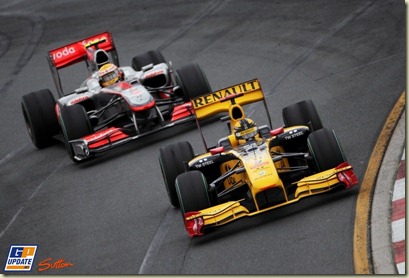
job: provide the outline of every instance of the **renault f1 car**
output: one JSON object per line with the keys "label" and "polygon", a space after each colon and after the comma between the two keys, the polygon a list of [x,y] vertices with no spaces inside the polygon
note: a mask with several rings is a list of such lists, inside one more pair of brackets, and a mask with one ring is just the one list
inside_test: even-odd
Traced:
{"label": "renault f1 car", "polygon": [[[190,99],[212,92],[206,77],[199,64],[191,63],[173,71],[171,62],[167,63],[160,51],[153,50],[134,57],[132,61],[132,66],[126,67],[119,67],[119,59],[113,39],[109,32],[105,32],[49,51],[47,57],[59,98],[57,102],[49,89],[45,89],[33,92],[23,96],[21,103],[23,113],[28,132],[33,143],[39,149],[49,146],[58,133],[63,135],[64,141],[71,159],[77,162],[93,156],[98,153],[161,130],[194,120]],[[59,70],[84,61],[90,76],[74,91],[63,91]],[[105,65],[115,65],[121,72],[122,79],[118,82],[102,88],[99,80],[98,72]]]}
{"label": "renault f1 car", "polygon": [[[358,183],[352,167],[347,161],[334,131],[323,126],[315,106],[311,100],[302,101],[284,108],[282,112],[284,126],[272,130],[270,116],[259,81],[254,79],[202,96],[192,99],[197,125],[202,137],[207,152],[196,156],[190,143],[186,141],[165,146],[159,149],[159,161],[170,203],[175,207],[180,207],[187,232],[191,237],[203,235],[206,228],[223,225],[246,216],[252,216],[297,202],[302,198],[326,192],[336,188],[350,188]],[[217,145],[209,148],[206,144],[200,122],[203,119],[223,112],[229,115],[220,117],[222,121],[227,121],[228,135],[218,140]],[[257,126],[251,119],[245,117],[244,105],[262,100],[270,125]]]}

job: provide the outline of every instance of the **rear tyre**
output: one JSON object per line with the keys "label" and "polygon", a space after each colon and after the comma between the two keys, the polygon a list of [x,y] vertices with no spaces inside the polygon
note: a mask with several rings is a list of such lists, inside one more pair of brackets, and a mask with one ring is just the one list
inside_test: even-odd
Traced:
{"label": "rear tyre", "polygon": [[55,111],[55,107],[56,101],[49,89],[42,90],[30,93],[22,97],[21,104],[23,114],[27,129],[32,142],[38,149],[41,149],[50,146],[54,141],[52,137],[58,133],[60,129]]}
{"label": "rear tyre", "polygon": [[60,122],[62,129],[68,154],[74,162],[78,162],[74,157],[74,152],[71,145],[70,146],[69,141],[80,138],[93,133],[94,131],[89,119],[83,106],[77,104],[75,105],[62,107],[60,113]]}
{"label": "rear tyre", "polygon": [[338,140],[334,131],[330,129],[324,128],[314,132],[310,134],[307,141],[309,150],[313,158],[314,162],[314,167],[317,173],[319,172],[334,168],[335,167],[346,161],[346,159]]}
{"label": "rear tyre", "polygon": [[194,170],[179,175],[176,180],[176,189],[183,218],[186,212],[199,211],[206,208],[210,207],[211,205],[210,199],[208,193],[208,185],[206,180],[204,176],[200,171]]}
{"label": "rear tyre", "polygon": [[189,161],[194,158],[194,154],[193,149],[189,142],[183,141],[185,142],[180,142],[160,148],[159,151],[159,161],[164,181],[169,199],[171,205],[175,207],[179,207],[179,202],[178,197],[176,192],[175,183],[176,177],[180,174],[185,172],[185,168],[184,163]]}
{"label": "rear tyre", "polygon": [[211,92],[211,88],[209,84],[206,76],[204,72],[198,64],[193,63],[182,67],[176,71],[176,81],[182,89],[182,97],[185,102],[189,101],[194,98],[207,94]]}
{"label": "rear tyre", "polygon": [[166,61],[164,57],[160,51],[158,50],[152,50],[132,58],[132,68],[136,70],[137,71],[141,71],[143,66],[145,66],[152,63],[154,65],[162,63],[166,63]]}
{"label": "rear tyre", "polygon": [[299,125],[305,125],[310,127],[310,129],[312,128],[311,132],[323,128],[320,118],[315,106],[311,100],[305,100],[286,107],[282,110],[282,114],[284,122],[287,127]]}

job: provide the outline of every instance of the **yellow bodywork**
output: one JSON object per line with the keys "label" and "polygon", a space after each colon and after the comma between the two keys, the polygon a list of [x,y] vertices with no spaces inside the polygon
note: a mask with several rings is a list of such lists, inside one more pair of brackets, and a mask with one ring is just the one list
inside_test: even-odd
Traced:
{"label": "yellow bodywork", "polygon": [[[239,142],[234,135],[233,129],[232,134],[227,137],[232,149],[222,153],[231,155],[232,159],[221,163],[219,167],[221,176],[235,168],[244,167],[246,171],[235,171],[222,182],[226,191],[242,186],[247,186],[255,207],[250,209],[241,204],[245,199],[230,201],[198,211],[186,213],[185,222],[193,232],[188,232],[191,236],[200,234],[197,227],[217,226],[222,225],[243,217],[255,215],[297,202],[302,198],[325,192],[330,190],[342,182],[338,177],[338,173],[351,170],[351,166],[345,163],[345,167],[331,169],[305,177],[292,184],[296,189],[288,192],[279,175],[291,169],[288,159],[279,155],[284,152],[284,148],[270,143],[278,136],[271,130],[269,139],[264,139],[256,136],[254,143]],[[192,103],[198,120],[203,119],[222,112],[229,112],[231,127],[239,120],[245,117],[242,105],[257,101],[264,100],[264,96],[258,80],[254,79],[193,99]],[[273,194],[277,193],[281,194],[273,202],[261,207],[257,198],[258,194],[269,191]],[[211,155],[206,153],[196,157],[188,163],[190,167],[199,161],[204,160]],[[292,126],[294,127],[281,128],[279,134],[302,128],[308,130],[308,126]],[[299,136],[295,133],[288,136]],[[245,152],[239,148],[247,148]],[[257,149],[260,145],[264,149]],[[198,164],[197,168],[202,167]]]}
{"label": "yellow bodywork", "polygon": [[[349,165],[345,167],[337,169],[335,168],[311,175],[301,179],[293,184],[297,186],[292,200],[287,195],[287,191],[282,181],[279,176],[279,174],[286,171],[285,169],[289,167],[289,161],[285,158],[273,163],[272,153],[277,154],[284,153],[284,149],[280,146],[273,146],[268,151],[267,147],[264,151],[257,151],[253,155],[251,151],[245,156],[241,155],[237,149],[232,149],[228,153],[232,154],[238,159],[233,159],[220,164],[219,166],[221,174],[226,173],[238,164],[239,167],[245,167],[246,171],[242,173],[237,173],[225,179],[223,183],[225,189],[235,186],[245,185],[249,187],[253,200],[256,200],[256,194],[274,187],[280,188],[283,193],[285,201],[269,207],[261,209],[256,201],[254,201],[256,207],[255,211],[250,212],[246,207],[239,203],[244,200],[231,201],[198,211],[197,214],[187,217],[186,220],[191,220],[197,218],[202,217],[204,221],[204,226],[214,226],[222,225],[245,216],[251,216],[281,207],[298,201],[303,198],[328,191],[341,182],[336,175],[339,173],[353,168]],[[200,160],[209,156],[209,152],[195,158],[191,163]],[[299,126],[285,129],[287,131],[293,129],[299,128]],[[274,137],[267,140],[272,141]]]}
{"label": "yellow bodywork", "polygon": [[[352,166],[347,166],[340,169],[335,169],[335,168],[318,173],[304,178],[296,183],[297,187],[296,191],[295,198],[267,208],[257,210],[253,212],[249,212],[248,209],[239,203],[244,200],[231,201],[208,208],[201,210],[196,214],[186,218],[186,220],[191,220],[197,218],[202,217],[204,221],[204,227],[209,226],[219,226],[230,222],[242,217],[255,215],[297,202],[298,201],[303,198],[331,190],[334,186],[340,183],[339,179],[337,178],[337,174],[346,170],[352,169]],[[254,193],[260,191],[260,187],[249,187],[252,189],[253,197],[256,195]],[[281,185],[276,185],[282,187],[285,193],[285,188]]]}
{"label": "yellow bodywork", "polygon": [[332,169],[328,170],[306,177],[295,183],[298,186],[294,196],[299,199],[305,196],[309,196],[314,194],[321,193],[327,191],[331,189],[340,182],[337,176],[337,173],[352,169],[352,166],[348,166],[338,169]]}

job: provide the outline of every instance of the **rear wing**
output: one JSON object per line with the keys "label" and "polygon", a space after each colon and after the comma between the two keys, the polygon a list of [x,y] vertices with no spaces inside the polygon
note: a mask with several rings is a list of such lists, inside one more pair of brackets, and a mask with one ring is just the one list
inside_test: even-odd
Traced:
{"label": "rear wing", "polygon": [[98,44],[99,49],[102,49],[106,51],[111,51],[116,49],[114,43],[112,36],[109,32],[104,32],[70,44],[55,49],[48,52],[48,57],[50,62],[54,67],[58,69],[63,68],[82,61],[86,61],[87,57],[86,45],[95,41],[100,41],[104,40],[106,41]]}
{"label": "rear wing", "polygon": [[[191,102],[195,113],[197,125],[201,133],[204,145],[208,149],[200,127],[199,121],[210,117],[220,113],[227,112],[229,113],[229,118],[234,121],[235,116],[234,115],[237,110],[237,108],[247,104],[262,101],[264,105],[269,123],[271,129],[272,123],[270,115],[260,83],[258,79],[253,79],[248,81],[247,81],[209,93],[209,94],[192,99]],[[240,107],[238,110],[241,110],[239,114],[243,111]],[[231,110],[234,106],[236,110]]]}
{"label": "rear wing", "polygon": [[59,96],[64,96],[58,71],[60,69],[70,66],[79,62],[85,61],[87,67],[91,67],[89,63],[93,61],[93,52],[97,49],[102,49],[110,53],[114,63],[119,67],[119,62],[113,38],[110,32],[105,32],[98,34],[55,49],[48,52],[47,58]]}
{"label": "rear wing", "polygon": [[254,102],[263,101],[266,107],[264,95],[260,83],[257,79],[254,79],[241,83],[228,87],[222,89],[208,94],[203,96],[198,97],[191,100],[195,113],[197,119],[201,120],[223,112],[228,112],[232,104],[237,104],[241,106]]}

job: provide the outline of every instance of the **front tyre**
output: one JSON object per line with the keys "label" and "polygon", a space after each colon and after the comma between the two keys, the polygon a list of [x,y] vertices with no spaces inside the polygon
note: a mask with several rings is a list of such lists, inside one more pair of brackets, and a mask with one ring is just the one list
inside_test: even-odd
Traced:
{"label": "front tyre", "polygon": [[338,166],[342,163],[347,161],[338,140],[337,136],[333,130],[327,128],[323,128],[314,132],[309,135],[307,142],[310,154],[312,155],[314,162],[314,167],[317,172],[321,172]]}
{"label": "front tyre", "polygon": [[175,207],[179,207],[179,202],[178,197],[176,192],[175,183],[176,177],[180,174],[185,172],[185,162],[189,162],[194,156],[193,149],[189,142],[185,141],[184,142],[180,142],[160,148],[159,151],[159,161],[164,181],[169,199],[171,205]]}
{"label": "front tyre", "polygon": [[93,133],[94,131],[86,112],[83,106],[76,104],[76,105],[61,107],[60,116],[60,123],[62,128],[65,141],[66,148],[68,153],[70,157],[74,162],[78,162],[75,158],[73,149],[69,141],[81,138],[85,136]]}
{"label": "front tyre", "polygon": [[200,171],[194,170],[179,175],[176,180],[176,189],[183,218],[186,212],[198,211],[202,210],[211,206],[211,204],[208,192],[208,185],[206,180],[204,176]]}
{"label": "front tyre", "polygon": [[23,115],[28,132],[32,142],[38,149],[41,149],[49,146],[54,142],[52,137],[58,133],[60,129],[55,111],[55,106],[56,102],[50,90],[45,89],[30,93],[22,97],[21,104]]}

